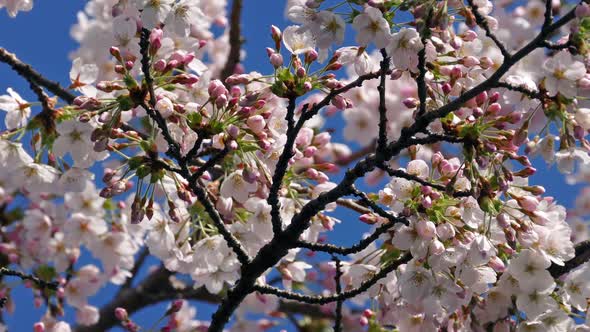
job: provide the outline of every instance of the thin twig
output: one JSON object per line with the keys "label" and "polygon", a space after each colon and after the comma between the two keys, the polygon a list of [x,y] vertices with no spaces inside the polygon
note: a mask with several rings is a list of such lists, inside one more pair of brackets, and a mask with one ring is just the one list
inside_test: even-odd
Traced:
{"label": "thin twig", "polygon": [[64,88],[57,82],[47,79],[29,65],[18,59],[14,53],[10,53],[5,49],[0,47],[0,61],[6,63],[21,76],[26,79],[29,83],[33,83],[46,88],[54,94],[58,96],[69,104],[73,103],[76,96]]}
{"label": "thin twig", "polygon": [[467,0],[468,3],[475,18],[476,22],[485,32],[487,37],[491,39],[499,49],[501,53],[504,57],[504,62],[511,58],[511,54],[508,51],[503,43],[498,39],[496,35],[492,33],[487,21],[486,18],[481,15],[478,10],[478,6],[475,4],[473,0]]}
{"label": "thin twig", "polygon": [[221,81],[225,83],[225,79],[232,75],[234,71],[236,66],[240,61],[240,56],[242,40],[241,33],[241,27],[240,23],[242,7],[242,0],[233,0],[232,7],[230,22],[229,41],[230,47],[230,51],[226,62],[221,72]]}
{"label": "thin twig", "polygon": [[4,267],[0,267],[0,276],[14,276],[19,278],[23,280],[28,280],[33,282],[39,287],[53,290],[57,290],[59,286],[59,282],[55,281],[48,282],[30,274],[27,274]]}
{"label": "thin twig", "polygon": [[[338,299],[336,302],[335,316],[334,323],[334,332],[342,332],[342,309],[343,299]],[[340,279],[342,278],[341,262],[339,258],[335,256],[331,257],[335,263],[336,273],[335,275],[336,293],[339,297],[342,292],[342,288]]]}

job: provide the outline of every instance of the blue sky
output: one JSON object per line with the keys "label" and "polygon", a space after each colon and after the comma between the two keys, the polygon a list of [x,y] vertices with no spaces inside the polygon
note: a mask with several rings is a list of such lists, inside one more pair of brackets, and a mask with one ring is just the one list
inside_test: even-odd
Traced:
{"label": "blue sky", "polygon": [[[84,8],[85,1],[57,0],[36,0],[32,12],[19,13],[16,19],[10,19],[4,10],[0,10],[0,46],[16,53],[19,58],[32,65],[47,77],[59,81],[64,85],[68,85],[68,74],[71,64],[67,54],[78,46],[69,35],[70,27],[76,22],[76,13]],[[282,28],[289,24],[283,18],[284,1],[270,0],[245,1],[246,5],[243,12],[243,32],[247,56],[244,62],[246,69],[267,72],[271,69],[264,48],[273,45],[269,35],[270,24],[274,24]],[[40,318],[46,308],[33,309],[31,292],[19,285],[14,292],[16,300],[16,312],[12,315],[4,315],[11,331],[30,331],[32,324]],[[562,176],[553,169],[547,170],[542,160],[537,160],[539,173],[533,177],[536,182],[545,186],[549,195],[556,197],[561,204],[571,207],[579,189],[567,186]],[[6,65],[0,64],[0,95],[9,87],[12,87],[28,100],[36,100],[25,81],[13,73]],[[365,228],[355,217],[341,216],[345,225],[337,226],[337,231],[330,238],[340,244],[351,244]],[[138,321],[148,328],[157,318],[162,311],[162,306],[157,306],[141,312],[136,316]],[[104,289],[90,301],[93,306],[108,302],[116,288],[111,286]],[[198,318],[204,320],[209,318],[212,307],[198,305]],[[342,120],[336,120],[327,126],[333,128],[343,128]],[[7,282],[18,285],[19,280],[8,278]],[[72,310],[67,317],[67,321],[73,321]],[[88,263],[89,259],[83,259],[80,265]],[[349,33],[347,40],[352,40]],[[341,137],[337,132],[335,138]]]}

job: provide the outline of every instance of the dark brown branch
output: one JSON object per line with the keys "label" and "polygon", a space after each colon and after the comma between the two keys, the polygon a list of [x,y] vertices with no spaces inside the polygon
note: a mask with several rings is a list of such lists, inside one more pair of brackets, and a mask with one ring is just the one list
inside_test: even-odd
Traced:
{"label": "dark brown branch", "polygon": [[522,85],[518,86],[513,85],[506,82],[498,82],[495,87],[504,88],[513,91],[519,92],[527,96],[528,98],[533,99],[541,99],[543,98],[543,94],[537,91],[529,90],[526,86]]}
{"label": "dark brown branch", "polygon": [[424,46],[418,53],[418,66],[419,74],[416,80],[417,86],[417,90],[419,101],[419,109],[416,116],[422,116],[426,111],[427,87],[426,88],[425,76],[427,71],[426,66],[426,48],[425,39],[422,39]]}
{"label": "dark brown branch", "polygon": [[[340,296],[342,292],[341,279],[342,275],[341,264],[340,258],[333,256],[333,260],[335,264],[336,273],[334,277],[336,286],[336,296]],[[334,324],[334,332],[342,332],[342,309],[343,299],[338,299],[336,304]]]}
{"label": "dark brown branch", "polygon": [[390,63],[390,59],[387,55],[385,49],[381,49],[381,54],[383,58],[380,63],[380,82],[377,88],[379,95],[379,104],[378,108],[379,112],[379,128],[377,148],[378,151],[382,151],[386,147],[387,143],[387,126],[388,122],[387,117],[387,112],[385,96],[386,92],[386,74],[389,70]]}
{"label": "dark brown branch", "polygon": [[[267,201],[271,208],[271,218],[273,233],[277,234],[282,231],[282,220],[280,214],[280,206],[278,193],[281,187],[283,179],[287,170],[289,161],[293,154],[293,148],[299,129],[295,129],[294,113],[296,105],[296,98],[291,96],[288,100],[287,112],[285,120],[287,121],[287,140],[284,146],[276,166],[275,171],[272,177],[272,182]],[[303,111],[306,111],[308,105],[305,105]]]}
{"label": "dark brown branch", "polygon": [[76,96],[65,89],[59,83],[47,79],[29,65],[18,59],[14,53],[10,53],[5,49],[0,47],[0,61],[6,63],[11,66],[12,69],[29,82],[47,88],[49,91],[58,96],[69,104],[72,104]]}
{"label": "dark brown branch", "polygon": [[41,279],[33,275],[24,273],[10,269],[6,267],[0,267],[0,276],[14,276],[19,278],[24,281],[24,280],[28,280],[34,283],[40,288],[44,288],[53,290],[57,290],[59,285],[58,281],[53,281],[49,282]]}
{"label": "dark brown branch", "polygon": [[[138,285],[132,288],[128,288],[123,291],[100,310],[100,318],[98,323],[92,326],[78,326],[74,327],[74,331],[79,332],[101,332],[106,331],[119,323],[114,314],[115,308],[120,307],[125,308],[130,315],[146,307],[162,302],[177,299],[183,299],[216,304],[222,301],[222,297],[208,293],[205,287],[195,289],[191,287],[180,289],[173,287],[169,278],[173,274],[161,267],[149,275]],[[317,305],[312,305],[289,301],[280,301],[278,311],[296,314],[301,314],[316,318],[323,318],[332,319],[332,316],[322,313]]]}
{"label": "dark brown branch", "polygon": [[568,261],[562,266],[555,264],[551,265],[548,270],[554,278],[558,278],[590,260],[590,240],[586,240],[575,245],[575,257]]}
{"label": "dark brown branch", "polygon": [[542,29],[544,29],[551,25],[551,24],[553,21],[553,12],[552,7],[553,1],[551,0],[545,0],[545,6],[544,21],[542,27]]}
{"label": "dark brown branch", "polygon": [[[179,144],[173,139],[169,131],[165,120],[157,110],[152,108],[156,103],[156,99],[153,86],[153,81],[150,74],[149,43],[149,30],[142,29],[140,41],[140,51],[142,55],[141,64],[142,62],[142,70],[150,97],[150,103],[151,107],[144,102],[140,104],[146,111],[149,116],[156,124],[162,132],[163,136],[168,144],[168,149],[167,154],[173,158],[179,163],[180,169],[179,174],[188,180],[192,178],[187,165],[187,161],[182,157]],[[237,256],[239,262],[243,265],[249,264],[250,258],[246,251],[240,243],[227,228],[218,212],[209,198],[205,190],[196,181],[189,181],[189,186],[212,220],[215,226],[224,239]]]}
{"label": "dark brown branch", "polygon": [[119,295],[124,289],[125,289],[129,288],[132,284],[139,270],[145,261],[145,260],[149,255],[149,251],[146,247],[142,249],[142,250],[138,256],[138,257],[133,267],[130,272],[131,275],[125,282],[121,287],[118,292]]}
{"label": "dark brown branch", "polygon": [[242,0],[233,0],[230,21],[229,41],[230,47],[230,51],[226,63],[221,72],[220,77],[222,82],[225,82],[226,78],[232,75],[236,66],[240,61],[240,56],[242,40],[241,33],[241,27],[240,23],[242,7]]}
{"label": "dark brown branch", "polygon": [[189,182],[196,182],[203,174],[220,161],[227,155],[229,151],[229,147],[225,147],[225,148],[209,158],[202,166],[200,166],[198,170],[193,173],[189,179]]}
{"label": "dark brown branch", "polygon": [[487,21],[485,17],[484,17],[479,13],[478,8],[475,4],[473,0],[467,0],[468,3],[475,18],[476,22],[485,32],[487,37],[491,39],[499,49],[504,57],[504,61],[508,61],[511,57],[511,55],[508,51],[503,43],[498,39],[496,35],[492,33]]}
{"label": "dark brown branch", "polygon": [[408,263],[413,257],[407,252],[402,257],[383,268],[369,279],[364,281],[359,287],[352,290],[343,292],[339,294],[324,296],[319,296],[307,295],[283,290],[269,286],[254,286],[255,290],[265,294],[272,294],[284,299],[294,300],[310,304],[325,304],[342,300],[350,299],[365,292],[379,281],[387,276],[391,272],[396,270],[400,265]]}

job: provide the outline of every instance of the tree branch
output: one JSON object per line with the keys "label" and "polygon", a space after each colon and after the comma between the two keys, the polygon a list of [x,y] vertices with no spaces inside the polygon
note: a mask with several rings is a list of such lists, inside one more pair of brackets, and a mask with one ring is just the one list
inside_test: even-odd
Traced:
{"label": "tree branch", "polygon": [[476,22],[485,32],[487,37],[491,39],[499,49],[501,53],[504,57],[504,61],[508,61],[511,57],[511,55],[508,51],[503,43],[498,39],[496,35],[492,33],[487,21],[479,12],[478,7],[473,0],[467,0],[468,3],[475,18]]}
{"label": "tree branch", "polygon": [[242,0],[233,0],[232,7],[230,22],[229,41],[230,47],[230,51],[226,63],[221,72],[221,81],[225,82],[226,78],[232,75],[236,66],[240,61],[241,43],[242,45],[241,34],[241,28],[240,23],[242,7]]}
{"label": "tree branch", "polygon": [[37,277],[31,274],[27,274],[4,267],[0,267],[0,276],[14,276],[19,278],[24,281],[24,280],[28,280],[33,282],[40,288],[45,288],[53,290],[57,290],[59,285],[57,281],[48,282]]}
{"label": "tree branch", "polygon": [[258,285],[254,286],[255,290],[265,294],[272,294],[281,298],[298,301],[310,304],[325,304],[342,300],[350,299],[365,292],[379,281],[387,276],[391,272],[396,270],[400,265],[408,263],[413,257],[407,252],[397,260],[391,263],[382,269],[369,279],[364,281],[359,287],[352,290],[343,292],[339,294],[324,296],[318,296],[308,295],[282,290],[275,287]]}
{"label": "tree branch", "polygon": [[575,257],[568,261],[562,266],[555,264],[551,265],[548,270],[554,278],[558,278],[590,260],[590,240],[586,240],[575,245]]}
{"label": "tree branch", "polygon": [[390,63],[390,59],[387,55],[385,49],[381,49],[382,60],[380,63],[380,82],[377,88],[379,95],[379,104],[378,108],[379,112],[379,128],[377,148],[378,151],[382,151],[386,147],[387,143],[387,112],[385,96],[386,92],[386,74],[389,70]]}
{"label": "tree branch", "polygon": [[72,104],[76,96],[65,89],[59,83],[47,79],[35,70],[28,64],[25,63],[18,59],[14,53],[10,53],[5,49],[0,47],[0,61],[5,63],[11,66],[11,68],[30,83],[45,87],[54,94],[58,96],[69,104]]}

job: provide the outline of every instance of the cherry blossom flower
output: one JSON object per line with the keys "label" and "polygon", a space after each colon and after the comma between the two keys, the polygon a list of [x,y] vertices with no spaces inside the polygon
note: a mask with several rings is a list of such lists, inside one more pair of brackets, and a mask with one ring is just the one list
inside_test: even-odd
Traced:
{"label": "cherry blossom flower", "polygon": [[23,99],[20,95],[11,88],[7,88],[8,95],[4,95],[0,96],[0,110],[8,112],[5,118],[5,124],[7,129],[14,129],[25,126],[31,114],[30,104]]}
{"label": "cherry blossom flower", "polygon": [[561,51],[556,54],[556,55],[547,59],[543,65],[543,69],[546,75],[544,82],[545,88],[551,97],[559,93],[565,97],[572,98],[577,95],[576,81],[584,77],[586,73],[586,69],[583,63],[575,59],[570,53]]}
{"label": "cherry blossom flower", "polygon": [[363,13],[355,17],[352,24],[355,30],[357,30],[356,41],[362,46],[366,46],[371,43],[374,42],[377,48],[385,48],[389,43],[391,38],[390,27],[388,22],[383,16],[381,11],[373,7],[366,7]]}
{"label": "cherry blossom flower", "polygon": [[412,28],[401,29],[399,32],[393,34],[390,42],[387,47],[388,56],[391,56],[393,63],[397,68],[405,70],[414,70],[418,64],[418,53],[424,46],[417,31]]}
{"label": "cherry blossom flower", "polygon": [[190,27],[192,22],[197,22],[201,20],[205,20],[204,14],[198,6],[200,1],[198,0],[181,0],[175,4],[165,20],[165,24],[172,26],[176,33],[182,36],[187,36],[190,32]]}
{"label": "cherry blossom flower", "polygon": [[250,183],[246,181],[243,177],[243,170],[237,170],[230,174],[223,182],[221,186],[220,191],[221,195],[227,197],[231,197],[240,203],[245,203],[248,198],[250,193],[256,191],[257,187],[256,182]]}
{"label": "cherry blossom flower", "polygon": [[137,0],[138,8],[142,9],[141,16],[143,27],[150,30],[156,27],[161,23],[164,22],[169,13],[170,13],[175,2],[175,0]]}
{"label": "cherry blossom flower", "polygon": [[0,0],[0,8],[6,7],[6,9],[10,17],[11,17],[15,18],[19,11],[29,11],[32,9],[33,5],[33,0]]}
{"label": "cherry blossom flower", "polygon": [[288,51],[293,54],[298,55],[313,50],[315,46],[315,41],[311,32],[311,31],[295,26],[288,26],[283,32],[283,42]]}

